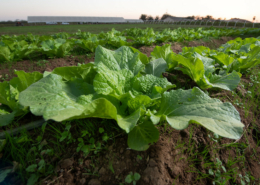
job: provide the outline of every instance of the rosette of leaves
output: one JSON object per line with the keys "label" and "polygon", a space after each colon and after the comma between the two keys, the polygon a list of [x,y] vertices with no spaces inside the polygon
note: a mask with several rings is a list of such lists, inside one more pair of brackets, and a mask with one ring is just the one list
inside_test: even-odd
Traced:
{"label": "rosette of leaves", "polygon": [[38,116],[42,116],[46,120],[54,120],[58,122],[66,120],[79,119],[91,117],[96,117],[106,119],[113,119],[117,121],[119,127],[125,131],[128,135],[128,144],[132,149],[139,150],[146,150],[150,144],[156,142],[159,137],[159,132],[155,126],[159,121],[166,120],[174,129],[183,129],[187,127],[189,123],[193,123],[200,124],[222,136],[237,139],[241,134],[243,130],[243,125],[240,121],[239,115],[235,108],[231,105],[209,97],[198,88],[186,91],[172,90],[175,86],[162,77],[162,73],[167,69],[167,63],[161,58],[144,65],[142,61],[146,61],[144,57],[138,52],[133,52],[132,48],[124,46],[114,51],[98,46],[95,53],[95,62],[79,66],[56,68],[52,73],[46,73],[42,79],[30,86],[19,95],[19,101],[22,106],[29,107],[31,112]]}

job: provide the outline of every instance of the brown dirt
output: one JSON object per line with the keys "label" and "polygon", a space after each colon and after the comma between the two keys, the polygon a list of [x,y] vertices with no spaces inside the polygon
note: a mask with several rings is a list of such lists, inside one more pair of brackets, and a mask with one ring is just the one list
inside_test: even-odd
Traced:
{"label": "brown dirt", "polygon": [[[45,71],[51,71],[56,68],[58,67],[69,66],[77,66],[78,63],[87,63],[92,62],[94,61],[94,57],[89,58],[83,55],[84,56],[70,56],[63,58],[59,58],[42,60],[34,61],[27,60],[16,62],[11,64],[1,64],[0,67],[0,82],[5,80],[2,79],[3,77],[6,80],[9,80],[16,76],[14,73],[14,70],[23,70],[26,72],[32,72],[37,71],[41,73]],[[9,76],[6,78],[4,77],[7,75]],[[44,62],[44,61],[48,61],[49,62]]]}

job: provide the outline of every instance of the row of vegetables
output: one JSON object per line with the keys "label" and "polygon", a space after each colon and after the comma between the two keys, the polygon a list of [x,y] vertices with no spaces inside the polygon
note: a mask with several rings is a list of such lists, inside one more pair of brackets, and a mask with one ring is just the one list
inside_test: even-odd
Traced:
{"label": "row of vegetables", "polygon": [[[170,49],[170,45],[156,46],[150,58],[131,46],[123,46],[114,51],[98,46],[95,51],[95,61],[87,64],[69,67],[60,67],[43,74],[37,72],[29,73],[22,71],[16,71],[17,77],[0,84],[0,126],[5,126],[11,123],[14,118],[30,112],[37,116],[42,116],[46,120],[60,121],[95,117],[116,120],[119,127],[128,133],[128,144],[130,148],[141,151],[147,149],[150,143],[156,142],[159,137],[159,133],[155,126],[161,121],[166,121],[175,129],[181,130],[187,128],[190,123],[199,124],[221,136],[237,140],[242,134],[244,126],[240,119],[240,115],[232,104],[224,103],[217,99],[212,99],[200,89],[216,88],[232,90],[238,85],[242,74],[247,69],[260,64],[260,38],[250,38],[244,39],[238,38],[226,43],[216,50],[212,50],[202,46],[189,48],[184,46],[182,53],[176,54]],[[179,89],[173,90],[176,86],[161,75],[166,72],[174,73],[180,71],[189,76],[201,88],[195,87],[188,90]]]}
{"label": "row of vegetables", "polygon": [[25,59],[46,58],[63,57],[69,55],[73,52],[83,53],[90,52],[95,52],[96,47],[99,45],[109,48],[118,48],[122,46],[139,46],[155,44],[164,42],[187,41],[211,37],[215,38],[225,36],[259,35],[260,31],[259,29],[244,28],[240,29],[226,28],[206,28],[186,29],[180,28],[172,30],[170,29],[166,29],[160,32],[156,32],[151,28],[144,29],[132,28],[133,29],[128,29],[121,32],[114,29],[108,32],[102,32],[98,34],[94,34],[87,32],[81,32],[80,29],[77,33],[70,34],[63,32],[48,36],[46,35],[41,36],[28,33],[27,35],[12,36],[4,35],[0,36],[0,63],[24,60]]}

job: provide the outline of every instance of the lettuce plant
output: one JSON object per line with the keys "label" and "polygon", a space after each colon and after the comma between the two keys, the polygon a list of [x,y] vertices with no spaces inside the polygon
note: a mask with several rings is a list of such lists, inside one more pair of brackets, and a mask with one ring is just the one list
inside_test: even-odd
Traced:
{"label": "lettuce plant", "polygon": [[52,73],[45,73],[43,78],[31,85],[19,94],[19,102],[21,106],[30,108],[30,110],[34,115],[41,116],[46,120],[53,120],[59,122],[66,120],[79,119],[94,117],[116,120],[119,127],[125,131],[128,135],[128,144],[130,148],[141,151],[149,148],[149,145],[157,141],[159,137],[159,132],[155,125],[161,121],[165,120],[174,128],[180,130],[188,127],[190,123],[199,124],[216,133],[221,136],[230,138],[237,139],[241,136],[243,129],[243,125],[240,120],[239,114],[233,106],[229,103],[223,103],[219,100],[211,98],[198,88],[194,88],[189,90],[172,90],[175,86],[162,77],[162,74],[167,68],[166,62],[161,58],[144,65],[141,59],[142,57],[139,52],[133,52],[133,48],[124,46],[115,51],[111,51],[100,46],[98,46],[96,50],[95,62],[79,66],[56,68]]}

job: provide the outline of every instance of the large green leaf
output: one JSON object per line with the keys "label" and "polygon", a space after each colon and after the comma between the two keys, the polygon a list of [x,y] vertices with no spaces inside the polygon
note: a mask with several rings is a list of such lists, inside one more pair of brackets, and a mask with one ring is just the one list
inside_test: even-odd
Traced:
{"label": "large green leaf", "polygon": [[232,91],[233,90],[237,87],[240,81],[240,74],[234,71],[233,72],[227,75],[211,75],[209,78],[209,85],[211,85],[213,87],[217,87],[223,89]]}
{"label": "large green leaf", "polygon": [[93,84],[93,80],[96,74],[96,71],[94,70],[93,63],[87,63],[89,64],[84,64],[80,66],[68,66],[55,68],[52,72],[54,74],[56,74],[60,76],[64,79],[68,81],[74,78],[78,78],[82,79],[86,82],[90,84]]}
{"label": "large green leaf", "polygon": [[100,63],[99,66],[99,68],[97,70],[98,74],[95,77],[93,83],[95,90],[98,94],[105,94],[105,95],[109,94],[113,94],[117,96],[121,95],[129,91],[131,80],[134,76],[132,72],[130,70],[126,69],[115,71],[108,69],[104,64]]}
{"label": "large green leaf", "polygon": [[150,144],[157,142],[159,138],[159,132],[152,122],[148,121],[145,122],[140,124],[134,127],[134,128],[128,135],[128,146],[133,149],[139,151],[143,151],[148,149]]}
{"label": "large green leaf", "polygon": [[158,59],[156,59],[147,64],[145,68],[145,73],[147,74],[151,74],[158,77],[161,77],[163,72],[165,72],[167,68],[167,64],[164,59],[160,58]]}
{"label": "large green leaf", "polygon": [[243,130],[244,125],[241,122],[239,114],[237,110],[229,103],[223,103],[217,99],[213,99],[206,95],[204,92],[197,88],[194,88],[189,90],[175,90],[168,92],[164,92],[162,99],[161,108],[156,115],[161,117],[161,119],[167,120],[170,125],[174,128],[179,130],[184,129],[188,127],[189,123],[195,123],[200,124],[210,130],[221,136],[233,139],[237,139],[241,137]]}
{"label": "large green leaf", "polygon": [[41,73],[37,72],[27,73],[23,71],[15,71],[15,74],[19,77],[13,78],[11,81],[10,79],[10,83],[15,89],[16,87],[18,91],[21,92],[27,88],[32,84],[36,82],[42,78],[43,78],[43,75]]}
{"label": "large green leaf", "polygon": [[161,78],[151,75],[146,75],[134,79],[132,87],[132,90],[134,90],[138,92],[148,96],[152,98],[154,98],[157,96],[158,92],[156,88],[156,87],[160,87],[163,89],[167,90],[167,89],[175,87],[176,86],[172,84],[165,78]]}
{"label": "large green leaf", "polygon": [[140,55],[138,55],[140,60],[141,60],[142,63],[146,65],[147,64],[149,63],[149,57],[148,59],[147,55],[144,54],[137,49],[132,47],[130,47],[133,52],[136,53],[136,52]]}
{"label": "large green leaf", "polygon": [[201,55],[196,52],[194,52],[193,56],[200,59],[203,63],[205,72],[205,76],[207,77],[215,71],[214,63],[215,63],[213,59],[206,57],[205,57]]}
{"label": "large green leaf", "polygon": [[93,87],[82,80],[76,80],[68,82],[63,82],[62,77],[55,74],[50,74],[36,83],[33,84],[24,91],[20,93],[19,100],[21,105],[25,106],[29,106],[32,113],[38,116],[43,115],[46,120],[53,119],[57,121],[61,121],[69,118],[73,116],[81,115],[84,110],[84,106],[78,103],[77,102],[77,98],[82,95],[93,94]]}
{"label": "large green leaf", "polygon": [[176,55],[171,49],[171,45],[167,44],[166,45],[160,46],[156,46],[153,51],[152,53],[151,51],[152,60],[162,58],[166,61],[167,64],[169,69],[176,67],[178,63],[176,59],[175,61],[175,55]]}
{"label": "large green leaf", "polygon": [[216,55],[212,57],[215,58],[217,61],[218,62],[221,64],[223,64],[227,66],[234,62],[234,58],[226,54],[221,52],[222,53],[219,53]]}
{"label": "large green leaf", "polygon": [[100,68],[99,64],[101,63],[107,67],[109,69],[113,71],[118,71],[124,69],[130,70],[134,75],[137,75],[142,69],[143,71],[144,65],[140,60],[138,56],[139,55],[137,52],[135,53],[132,51],[130,47],[124,46],[121,47],[115,51],[112,51],[104,48],[100,46],[99,45],[96,49],[95,56],[95,65]]}
{"label": "large green leaf", "polygon": [[247,69],[255,66],[259,64],[260,64],[260,46],[257,46],[253,48],[248,54],[247,58],[245,59],[238,59],[240,63],[239,68],[242,72],[243,71]]}
{"label": "large green leaf", "polygon": [[183,67],[179,68],[177,68],[183,72],[183,73],[188,75],[197,83],[201,81],[204,77],[204,66],[202,61],[198,58],[187,58],[180,55],[177,55],[176,58],[178,61]]}
{"label": "large green leaf", "polygon": [[11,61],[13,56],[8,47],[4,46],[0,46],[0,63],[8,61]]}
{"label": "large green leaf", "polygon": [[140,110],[135,112],[130,115],[125,115],[120,113],[122,113],[120,105],[120,101],[116,99],[110,99],[114,97],[94,95],[94,90],[92,85],[88,84],[81,79],[77,79],[66,82],[63,81],[61,76],[54,74],[49,74],[49,75],[37,82],[33,84],[20,94],[19,99],[21,105],[25,106],[29,106],[32,113],[38,116],[43,116],[45,120],[54,120],[58,122],[71,119],[78,119],[90,117],[95,117],[107,119],[115,119],[118,123],[119,126],[127,132],[129,132],[136,124],[140,117]]}

